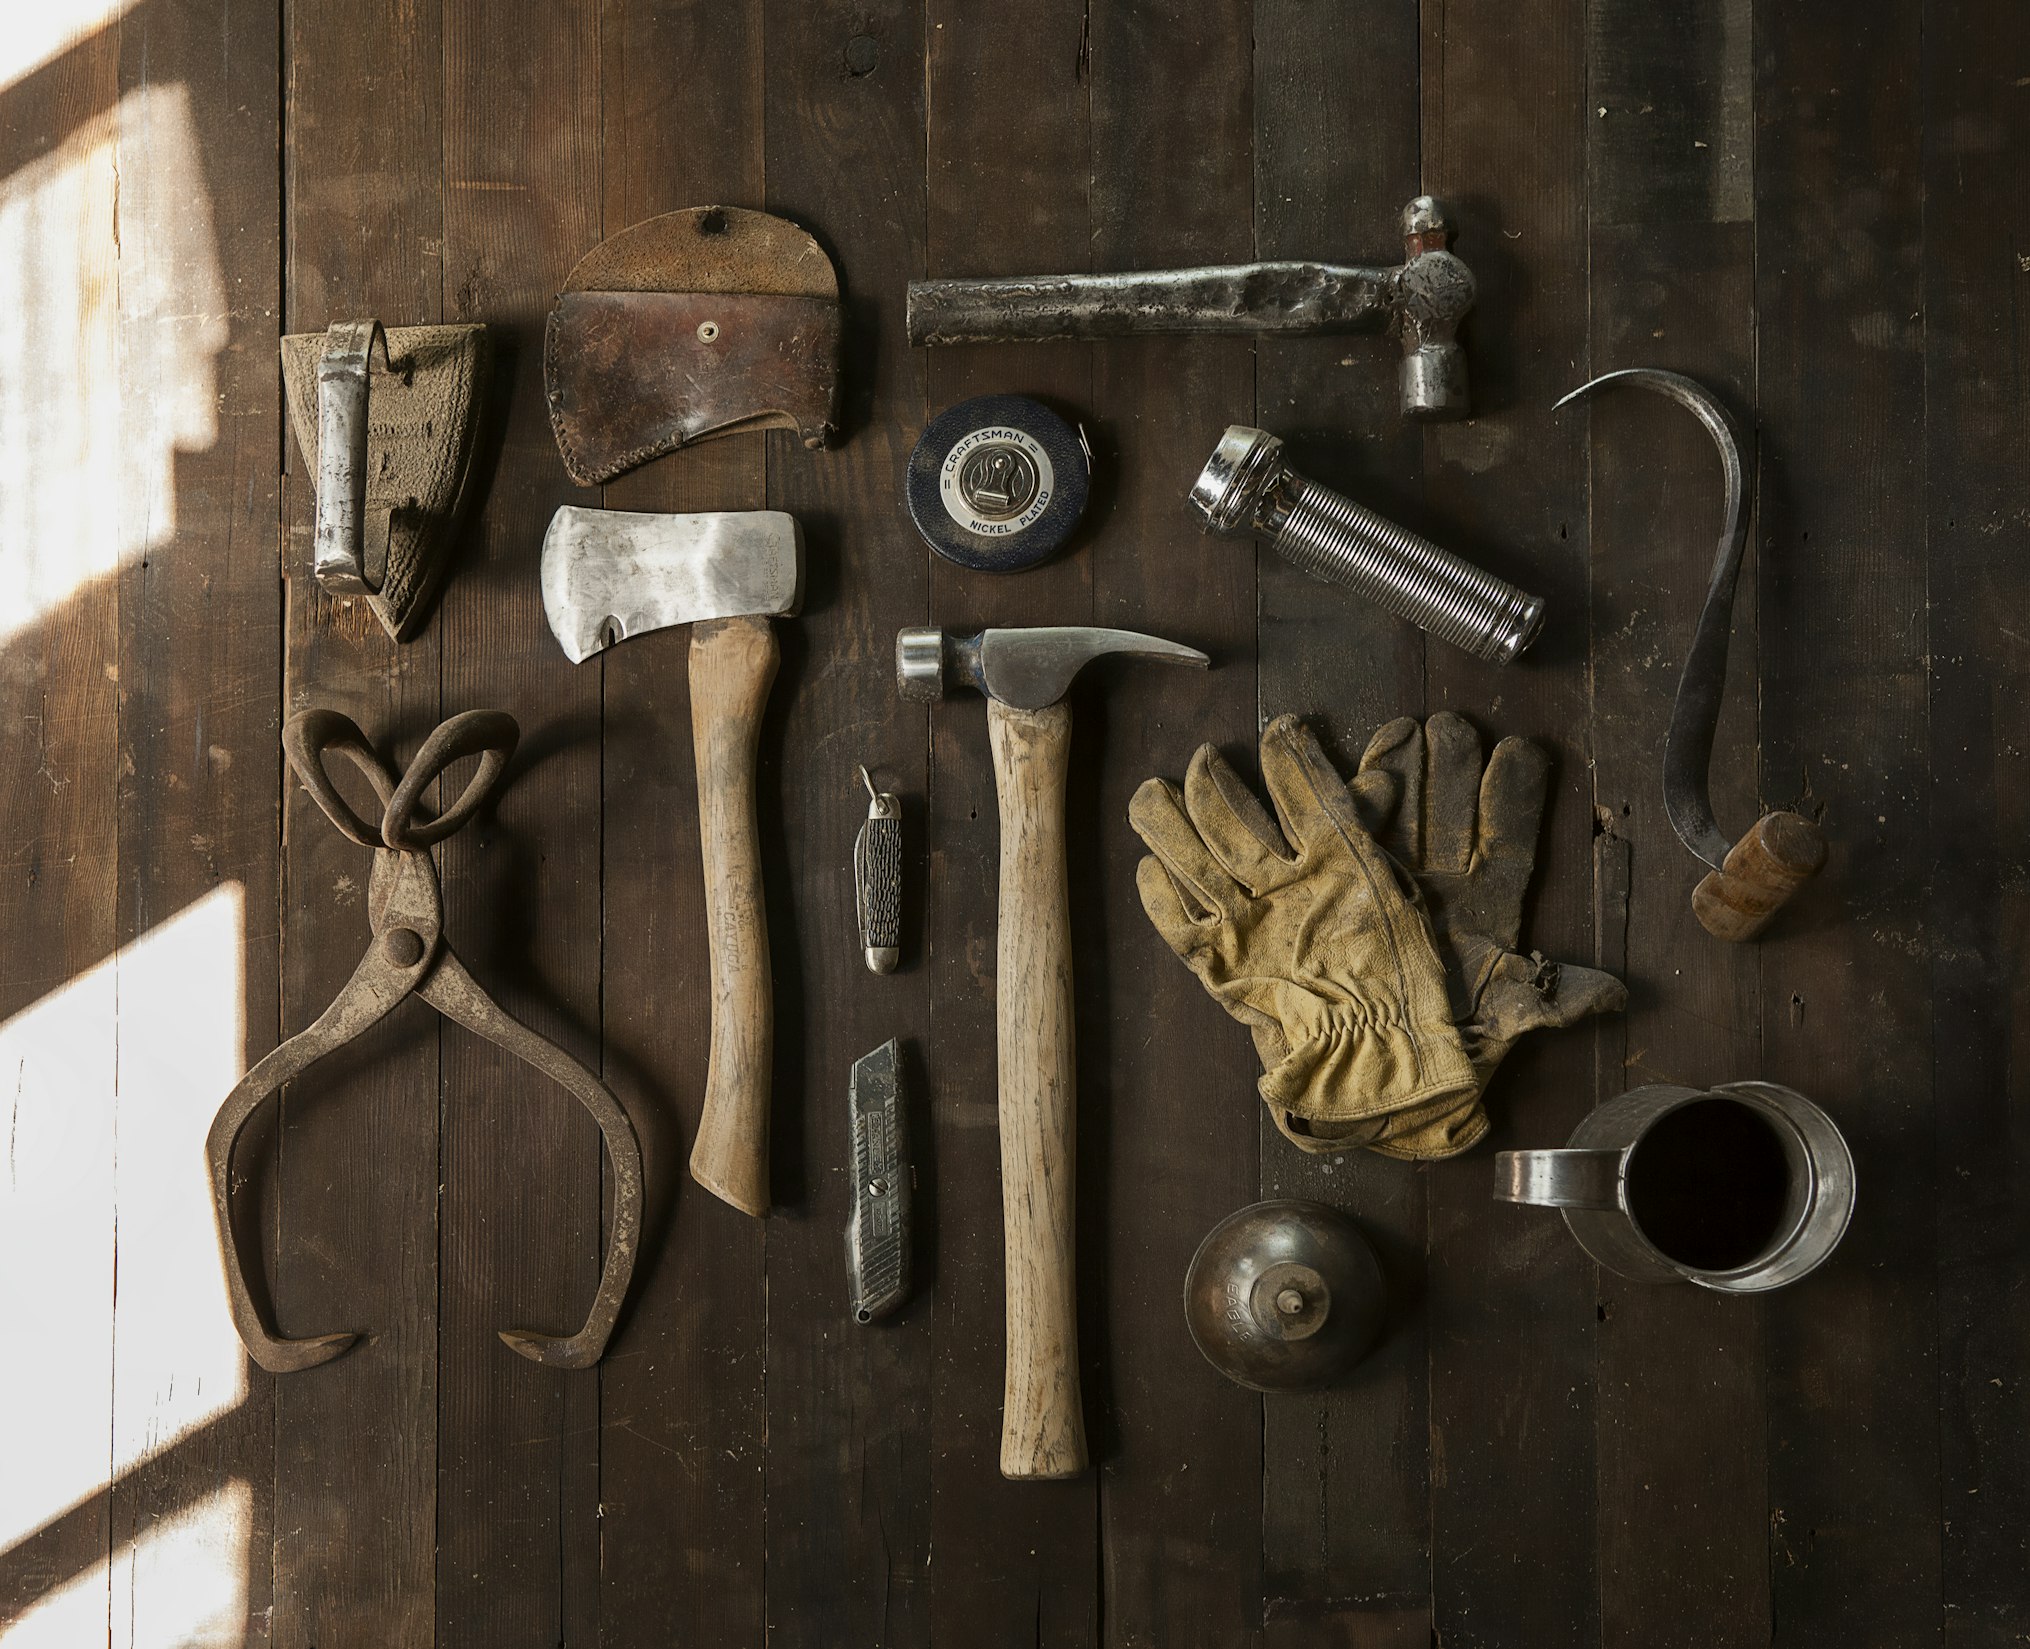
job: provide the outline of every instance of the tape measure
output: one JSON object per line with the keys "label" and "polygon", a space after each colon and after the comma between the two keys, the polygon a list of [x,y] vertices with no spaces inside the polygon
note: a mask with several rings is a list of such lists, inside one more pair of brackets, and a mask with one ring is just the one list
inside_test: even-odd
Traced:
{"label": "tape measure", "polygon": [[1057,414],[1031,398],[991,394],[957,404],[932,419],[911,455],[906,488],[908,507],[919,532],[937,553],[960,566],[983,571],[1012,572],[1034,567],[1058,551],[1073,533],[1087,505],[1091,459],[1082,435]]}

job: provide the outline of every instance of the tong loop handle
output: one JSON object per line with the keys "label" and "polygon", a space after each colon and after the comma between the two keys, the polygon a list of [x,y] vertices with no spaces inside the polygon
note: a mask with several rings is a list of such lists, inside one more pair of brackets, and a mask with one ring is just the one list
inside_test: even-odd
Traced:
{"label": "tong loop handle", "polygon": [[[499,710],[471,710],[446,719],[431,733],[389,797],[380,829],[381,843],[394,851],[415,852],[428,848],[462,828],[481,807],[497,785],[519,741],[519,726],[512,716]],[[480,755],[480,766],[455,803],[436,819],[416,818],[422,792],[454,762],[471,755]]]}
{"label": "tong loop handle", "polygon": [[327,708],[309,708],[290,717],[281,734],[284,753],[308,793],[342,834],[357,844],[371,848],[385,846],[381,832],[360,817],[336,790],[325,764],[327,754],[335,750],[349,758],[369,782],[385,809],[397,794],[397,780],[356,723],[342,712]]}

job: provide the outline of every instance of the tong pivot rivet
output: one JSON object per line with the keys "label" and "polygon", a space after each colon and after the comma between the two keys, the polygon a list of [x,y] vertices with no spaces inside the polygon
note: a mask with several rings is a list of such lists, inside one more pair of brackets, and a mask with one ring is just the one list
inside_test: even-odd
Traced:
{"label": "tong pivot rivet", "polygon": [[395,927],[382,934],[383,953],[394,966],[402,968],[412,967],[422,960],[425,953],[424,941],[416,931],[407,927]]}

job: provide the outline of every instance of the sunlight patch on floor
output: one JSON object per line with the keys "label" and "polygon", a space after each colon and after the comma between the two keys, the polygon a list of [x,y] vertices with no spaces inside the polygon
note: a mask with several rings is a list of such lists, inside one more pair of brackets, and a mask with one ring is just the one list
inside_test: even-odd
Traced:
{"label": "sunlight patch on floor", "polygon": [[0,91],[77,45],[128,10],[138,0],[20,0],[7,6],[6,27],[0,30]]}
{"label": "sunlight patch on floor", "polygon": [[[247,1621],[246,1551],[252,1523],[252,1490],[245,1482],[233,1480],[200,1501],[148,1528],[121,1556],[111,1589],[112,1641],[125,1649],[237,1649],[245,1642]],[[5,1649],[74,1649],[107,1641],[108,1576],[102,1564],[53,1591],[0,1634]]]}
{"label": "sunlight patch on floor", "polygon": [[[0,1027],[0,1251],[21,1259],[0,1269],[0,1314],[21,1354],[0,1365],[0,1413],[35,1419],[10,1428],[7,1469],[0,1477],[0,1549],[100,1492],[108,1482],[244,1400],[247,1365],[230,1321],[202,1152],[211,1115],[242,1072],[244,1044],[244,891],[228,882]],[[81,1596],[96,1597],[93,1632],[48,1642],[104,1641],[107,1608],[133,1617],[115,1636],[124,1646],[238,1643],[238,1635],[192,1635],[245,1588],[250,1501],[243,1487],[157,1524],[114,1558],[118,1582],[109,1589],[105,1562],[59,1587],[0,1640],[8,1648],[45,1641],[28,1630],[33,1621],[69,1622]]]}
{"label": "sunlight patch on floor", "polygon": [[45,155],[0,180],[0,417],[0,643],[58,607],[74,590],[167,542],[175,530],[175,454],[210,448],[219,437],[215,357],[228,343],[227,301],[216,253],[211,212],[186,87],[169,84],[141,87]]}

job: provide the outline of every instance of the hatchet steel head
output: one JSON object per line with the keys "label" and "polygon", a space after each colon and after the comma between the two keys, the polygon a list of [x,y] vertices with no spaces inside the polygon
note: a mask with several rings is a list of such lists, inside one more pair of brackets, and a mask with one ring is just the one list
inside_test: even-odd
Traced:
{"label": "hatchet steel head", "polygon": [[794,614],[801,594],[802,534],[796,518],[778,511],[677,514],[625,512],[568,505],[558,508],[546,534],[540,563],[544,606],[553,633],[571,660],[579,663],[616,641],[644,632],[716,618]]}
{"label": "hatchet steel head", "polygon": [[1042,626],[989,629],[968,637],[953,636],[936,628],[904,629],[898,633],[896,650],[897,688],[903,697],[932,702],[941,696],[953,677],[1011,708],[1033,710],[1058,702],[1084,665],[1111,653],[1206,668],[1211,661],[1203,652],[1145,633],[1091,626]]}

